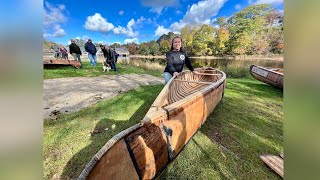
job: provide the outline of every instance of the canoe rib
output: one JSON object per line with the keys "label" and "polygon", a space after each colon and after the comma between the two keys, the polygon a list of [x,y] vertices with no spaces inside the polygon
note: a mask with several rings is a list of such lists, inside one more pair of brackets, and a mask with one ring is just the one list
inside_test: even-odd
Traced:
{"label": "canoe rib", "polygon": [[[203,68],[200,73],[220,74],[222,75],[205,75],[197,74],[186,71],[175,77],[170,80],[160,93],[141,122],[123,131],[108,141],[92,159],[82,172],[78,179],[152,179],[160,175],[163,170],[173,161],[199,129],[205,121],[208,115],[211,113],[222,97],[226,81],[226,77],[223,72],[209,68]],[[177,79],[185,81],[212,82],[211,84],[191,83],[176,81]]]}

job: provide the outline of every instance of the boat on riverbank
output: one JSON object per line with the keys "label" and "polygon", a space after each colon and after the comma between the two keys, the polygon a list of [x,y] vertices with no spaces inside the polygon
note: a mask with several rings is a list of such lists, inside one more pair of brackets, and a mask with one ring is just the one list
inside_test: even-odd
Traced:
{"label": "boat on riverbank", "polygon": [[108,141],[92,159],[86,166],[78,178],[79,179],[152,179],[158,177],[165,168],[172,162],[188,143],[204,123],[206,119],[223,97],[226,81],[226,76],[224,72],[209,67],[197,69],[193,72],[187,71],[181,73],[176,77],[172,78],[164,87],[141,122],[121,132]]}
{"label": "boat on riverbank", "polygon": [[43,60],[44,69],[45,68],[50,68],[64,66],[72,66],[76,68],[80,68],[81,67],[81,63],[79,61],[73,60],[56,60],[47,59]]}
{"label": "boat on riverbank", "polygon": [[251,65],[250,68],[250,74],[256,79],[263,82],[274,86],[279,88],[283,88],[283,76],[284,74],[283,69],[279,68],[269,68],[253,65]]}

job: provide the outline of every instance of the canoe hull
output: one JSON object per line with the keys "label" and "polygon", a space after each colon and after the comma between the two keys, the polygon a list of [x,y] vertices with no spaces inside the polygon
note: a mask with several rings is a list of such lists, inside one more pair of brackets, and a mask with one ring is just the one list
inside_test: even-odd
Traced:
{"label": "canoe hull", "polygon": [[277,72],[270,69],[267,69],[259,66],[251,65],[250,68],[250,74],[256,79],[263,82],[268,84],[282,89],[283,87],[283,73]]}
{"label": "canoe hull", "polygon": [[144,121],[118,134],[119,135],[112,140],[117,142],[113,145],[111,140],[107,143],[86,167],[78,179],[152,179],[159,176],[164,169],[172,162],[187,144],[200,128],[208,116],[222,99],[226,82],[224,73],[222,79],[213,86],[209,86],[187,98],[160,109],[147,118],[150,121]]}
{"label": "canoe hull", "polygon": [[80,68],[81,67],[81,63],[79,61],[73,60],[44,60],[43,62],[44,68],[48,68],[62,66],[72,66],[76,68]]}

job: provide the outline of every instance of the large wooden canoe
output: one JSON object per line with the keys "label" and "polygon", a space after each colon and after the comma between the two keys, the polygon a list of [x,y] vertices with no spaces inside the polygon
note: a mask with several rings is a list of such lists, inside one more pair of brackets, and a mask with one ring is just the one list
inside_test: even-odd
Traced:
{"label": "large wooden canoe", "polygon": [[80,68],[81,67],[81,63],[79,61],[73,60],[52,60],[48,59],[43,61],[44,68],[47,68],[59,66],[72,66],[76,68]]}
{"label": "large wooden canoe", "polygon": [[173,161],[184,147],[200,128],[205,121],[207,117],[213,110],[222,98],[226,82],[226,76],[224,72],[210,68],[201,68],[193,72],[187,71],[183,72],[178,76],[171,79],[160,93],[141,122],[119,133],[107,142],[85,167],[78,179],[110,179],[114,180],[121,179],[152,179],[157,177],[166,168],[169,163]]}
{"label": "large wooden canoe", "polygon": [[283,69],[277,68],[269,68],[253,65],[251,65],[250,68],[250,72],[252,76],[256,79],[268,84],[272,85],[279,88],[283,88],[283,78],[284,72],[283,74]]}

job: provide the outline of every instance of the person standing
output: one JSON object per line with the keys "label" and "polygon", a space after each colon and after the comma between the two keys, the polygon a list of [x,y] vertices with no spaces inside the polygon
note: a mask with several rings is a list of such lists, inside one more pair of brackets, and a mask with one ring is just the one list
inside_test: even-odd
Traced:
{"label": "person standing", "polygon": [[115,59],[116,61],[114,51],[109,47],[103,46],[105,45],[100,45],[101,51],[102,51],[107,63],[108,63],[111,69],[112,70],[116,71],[116,70]]}
{"label": "person standing", "polygon": [[55,44],[54,43],[51,47],[51,49],[52,49],[54,53],[54,57],[55,57],[57,61],[58,59],[60,54],[59,49],[59,47]]}
{"label": "person standing", "polygon": [[62,58],[63,59],[68,60],[68,54],[67,49],[63,46],[60,47],[60,51]]}
{"label": "person standing", "polygon": [[90,61],[91,66],[97,66],[97,58],[96,56],[97,50],[94,44],[93,44],[91,39],[88,39],[87,43],[85,45],[85,51],[88,52],[88,57]]}
{"label": "person standing", "polygon": [[69,50],[70,54],[75,58],[73,59],[79,62],[80,62],[81,66],[82,66],[81,58],[79,57],[83,54],[82,53],[79,46],[76,44],[74,39],[71,39],[71,44],[69,46]]}
{"label": "person standing", "polygon": [[185,63],[187,67],[188,67],[190,71],[194,71],[194,69],[187,53],[183,48],[182,45],[182,38],[177,36],[173,38],[171,44],[171,49],[166,54],[166,66],[164,70],[164,74],[165,84],[174,76],[177,76],[183,69]]}

